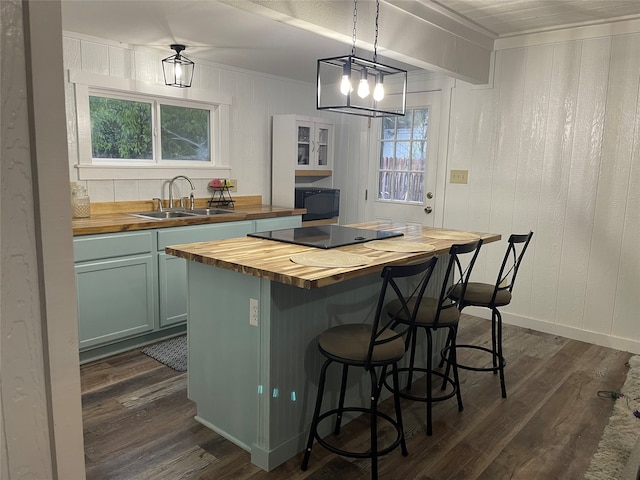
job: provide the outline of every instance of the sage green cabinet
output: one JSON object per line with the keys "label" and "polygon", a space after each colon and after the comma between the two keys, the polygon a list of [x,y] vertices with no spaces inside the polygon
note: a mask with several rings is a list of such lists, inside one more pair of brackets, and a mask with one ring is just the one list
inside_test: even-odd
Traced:
{"label": "sage green cabinet", "polygon": [[301,216],[295,216],[281,217],[261,219],[255,220],[255,232],[267,231],[300,227],[301,225]]}
{"label": "sage green cabinet", "polygon": [[187,283],[186,260],[165,254],[165,246],[240,237],[253,232],[301,226],[301,216],[294,216],[190,226],[152,229],[139,232],[128,232],[74,237],[74,256],[76,279],[81,360],[88,361],[132,348],[168,336],[185,332],[187,316]]}
{"label": "sage green cabinet", "polygon": [[153,251],[153,236],[151,232],[105,235],[96,235],[74,239],[74,253],[78,308],[80,349],[82,350],[153,331],[156,327],[156,298],[155,251]]}
{"label": "sage green cabinet", "polygon": [[171,256],[164,253],[165,247],[172,245],[224,239],[244,236],[254,231],[253,221],[241,221],[210,225],[179,227],[157,230],[158,242],[159,294],[160,307],[159,316],[159,327],[163,328],[186,322],[187,316],[187,283],[186,260]]}

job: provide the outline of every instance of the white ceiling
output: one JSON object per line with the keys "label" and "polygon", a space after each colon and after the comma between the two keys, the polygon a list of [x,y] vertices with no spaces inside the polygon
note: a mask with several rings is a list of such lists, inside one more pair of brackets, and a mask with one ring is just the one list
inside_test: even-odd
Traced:
{"label": "white ceiling", "polygon": [[[184,54],[193,60],[224,65],[311,82],[315,81],[317,59],[349,53],[351,40],[344,36],[340,39],[330,38],[248,11],[214,0],[62,0],[62,17],[64,30],[116,41],[134,48],[154,48],[168,56],[173,53],[167,46],[173,43],[183,43],[188,47]],[[429,7],[444,11],[491,37],[496,38],[556,29],[571,26],[640,18],[640,0],[414,0]],[[411,70],[415,67],[379,57],[379,61]],[[384,29],[384,19],[380,18],[380,29]],[[352,17],[344,20],[352,25]]]}

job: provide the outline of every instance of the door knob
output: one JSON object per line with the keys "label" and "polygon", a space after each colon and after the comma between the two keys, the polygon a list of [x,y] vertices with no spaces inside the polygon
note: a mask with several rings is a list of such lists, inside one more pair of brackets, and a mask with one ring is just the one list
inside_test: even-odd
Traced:
{"label": "door knob", "polygon": [[432,199],[433,198],[433,194],[432,192],[428,192],[426,195],[428,199]]}
{"label": "door knob", "polygon": [[429,214],[432,213],[433,210],[431,206],[428,206],[424,208],[424,210],[425,214]]}

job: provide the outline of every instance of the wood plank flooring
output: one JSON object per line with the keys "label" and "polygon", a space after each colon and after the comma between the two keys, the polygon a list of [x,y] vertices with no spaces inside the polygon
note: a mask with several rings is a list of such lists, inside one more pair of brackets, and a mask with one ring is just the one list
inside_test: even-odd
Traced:
{"label": "wood plank flooring", "polygon": [[[419,480],[582,479],[613,407],[613,400],[598,398],[598,390],[620,390],[626,376],[628,353],[506,325],[504,329],[504,348],[507,361],[506,376],[508,399],[501,399],[498,377],[489,373],[460,371],[465,412],[458,412],[455,399],[439,403],[434,408],[433,437],[426,436],[424,425],[424,404],[407,401],[402,403],[409,455],[403,458],[398,450],[380,459],[380,479],[414,479]],[[268,473],[252,465],[248,453],[193,420],[195,406],[186,398],[186,374],[177,372],[135,350],[81,366],[86,468],[88,480],[221,480],[370,479],[369,461],[341,458],[315,445],[307,473],[300,470],[301,454]],[[489,342],[488,321],[463,314],[458,343]],[[369,435],[363,423],[357,419],[342,430],[343,441],[350,444],[365,444]],[[387,399],[381,409],[391,412],[392,406]]]}

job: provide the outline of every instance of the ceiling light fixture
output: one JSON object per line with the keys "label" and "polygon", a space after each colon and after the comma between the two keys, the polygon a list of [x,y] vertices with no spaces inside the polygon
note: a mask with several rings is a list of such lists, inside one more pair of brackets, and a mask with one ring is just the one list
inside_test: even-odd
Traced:
{"label": "ceiling light fixture", "polygon": [[[407,71],[377,62],[378,24],[380,7],[379,0],[376,0],[375,33],[373,57],[371,61],[356,56],[357,0],[354,0],[352,47],[350,55],[321,59],[317,60],[317,109],[370,117],[404,116],[406,105]],[[354,77],[358,83],[357,96],[353,94]],[[373,96],[371,94],[370,79],[374,80]]]}
{"label": "ceiling light fixture", "polygon": [[193,61],[180,54],[186,47],[180,44],[173,44],[169,46],[177,53],[162,60],[162,63],[165,85],[182,88],[191,87],[195,65]]}

